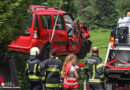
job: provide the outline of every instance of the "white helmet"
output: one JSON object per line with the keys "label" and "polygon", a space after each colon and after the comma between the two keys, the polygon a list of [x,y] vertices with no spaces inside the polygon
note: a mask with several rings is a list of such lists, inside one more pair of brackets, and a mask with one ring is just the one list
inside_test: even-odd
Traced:
{"label": "white helmet", "polygon": [[40,54],[40,49],[38,47],[34,47],[30,49],[30,55],[32,55],[36,56]]}

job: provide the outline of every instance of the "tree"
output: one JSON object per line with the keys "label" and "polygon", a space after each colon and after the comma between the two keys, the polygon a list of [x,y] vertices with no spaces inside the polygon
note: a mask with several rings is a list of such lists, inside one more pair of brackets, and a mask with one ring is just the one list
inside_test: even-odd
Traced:
{"label": "tree", "polygon": [[[0,0],[0,49],[0,57],[1,57],[3,52],[7,52],[8,50],[8,46],[12,40],[15,40],[19,35],[23,33],[26,28],[27,23],[28,19],[28,15],[29,13],[27,12],[30,5],[45,5],[47,6],[59,8],[59,5],[61,0]],[[19,79],[21,87],[22,85],[22,90],[26,90],[27,89],[23,87],[26,87],[26,81],[22,81],[21,78],[22,80],[24,76],[23,75],[25,64],[25,59],[26,61],[28,56],[27,56],[20,54],[12,54],[10,55],[14,56],[14,60],[15,60],[18,73],[18,76],[20,80]],[[61,9],[66,11],[69,12],[73,13],[76,10],[74,9],[76,8],[72,7],[74,3],[69,0],[63,0],[62,6]],[[18,57],[20,58],[17,58]]]}
{"label": "tree", "polygon": [[116,8],[117,13],[118,11],[118,17],[123,16],[127,15],[126,14],[126,12],[130,11],[130,7],[129,6],[130,0],[115,0],[115,3],[114,1]]}
{"label": "tree", "polygon": [[114,4],[112,0],[86,0],[84,1],[82,0],[83,4],[82,2],[82,12],[83,10],[82,20],[88,27],[92,29],[95,28],[100,28],[98,27],[106,28],[110,28],[116,25],[117,17],[118,14],[117,13],[115,9],[115,8]]}
{"label": "tree", "polygon": [[[32,0],[32,4],[35,5],[42,5],[52,7],[59,8],[61,0],[37,0],[39,1],[35,0]],[[74,16],[76,12],[76,9],[74,5],[74,0],[69,1],[71,0],[63,0],[61,8],[61,10],[63,10],[67,12],[72,13]]]}
{"label": "tree", "polygon": [[30,3],[30,1],[26,2],[26,0],[1,0],[0,3],[0,14],[1,12],[0,17],[0,48],[2,48],[0,52],[6,52],[8,49],[7,45],[9,44],[11,40],[16,38],[18,35],[22,33],[25,28],[22,27],[25,27],[27,15],[28,13],[27,14],[27,9]]}

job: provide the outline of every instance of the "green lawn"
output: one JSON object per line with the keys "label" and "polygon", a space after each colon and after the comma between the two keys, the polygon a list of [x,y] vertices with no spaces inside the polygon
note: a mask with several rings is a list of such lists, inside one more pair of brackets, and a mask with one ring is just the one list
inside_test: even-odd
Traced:
{"label": "green lawn", "polygon": [[[100,48],[101,47],[107,47],[109,42],[110,34],[110,30],[106,29],[107,30],[103,29],[99,29],[101,30],[93,30],[89,31],[90,35],[91,35],[90,39],[92,42],[92,48],[94,46],[98,46],[99,48],[100,56],[103,60],[105,60],[106,52],[107,52],[107,48]],[[91,55],[91,53],[87,54],[87,56],[82,60],[79,61],[84,62],[85,59]]]}

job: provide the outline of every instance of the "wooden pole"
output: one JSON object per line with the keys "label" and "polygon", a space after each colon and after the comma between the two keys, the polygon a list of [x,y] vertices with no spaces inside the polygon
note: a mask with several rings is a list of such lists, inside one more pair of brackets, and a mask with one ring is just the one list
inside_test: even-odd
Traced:
{"label": "wooden pole", "polygon": [[80,0],[80,17],[82,14],[82,0]]}

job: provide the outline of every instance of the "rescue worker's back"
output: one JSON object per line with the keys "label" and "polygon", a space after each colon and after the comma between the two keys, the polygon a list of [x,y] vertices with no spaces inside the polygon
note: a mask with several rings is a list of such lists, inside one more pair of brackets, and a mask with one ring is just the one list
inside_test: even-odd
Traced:
{"label": "rescue worker's back", "polygon": [[88,78],[86,79],[89,79],[85,81],[89,81],[87,82],[89,83],[92,90],[105,90],[104,85],[104,64],[102,64],[102,60],[99,56],[99,51],[97,47],[93,47],[92,50],[92,56],[91,56],[87,59],[85,63],[87,65],[85,67],[88,72]]}
{"label": "rescue worker's back", "polygon": [[89,82],[92,83],[102,83],[103,82],[102,79],[104,79],[103,74],[104,76],[103,71],[103,67],[99,67],[102,66],[102,59],[100,57],[93,55],[86,60],[86,65],[88,65],[89,77]]}
{"label": "rescue worker's back", "polygon": [[41,60],[37,59],[37,57],[40,53],[40,52],[39,48],[35,47],[33,47],[30,51],[30,57],[28,61],[27,59],[26,65],[25,72],[28,77],[29,81],[29,85],[28,90],[42,90],[42,74],[40,70],[40,61]]}
{"label": "rescue worker's back", "polygon": [[[53,87],[58,86],[56,87],[60,86],[58,85],[60,82],[60,72],[62,68],[62,63],[59,59],[58,61],[54,56],[54,58],[50,58],[46,60],[42,63],[40,64],[42,64],[41,67],[42,69],[46,69],[46,86],[45,84],[46,87],[55,86]],[[50,85],[50,84],[54,84],[55,85]]]}
{"label": "rescue worker's back", "polygon": [[56,56],[56,51],[55,50],[51,50],[49,54],[50,56],[50,58],[42,62],[41,63],[40,65],[43,71],[44,69],[46,71],[46,75],[45,78],[46,78],[45,82],[45,86],[47,90],[60,90],[60,75],[62,68],[62,61],[57,59],[56,60],[55,54]]}

